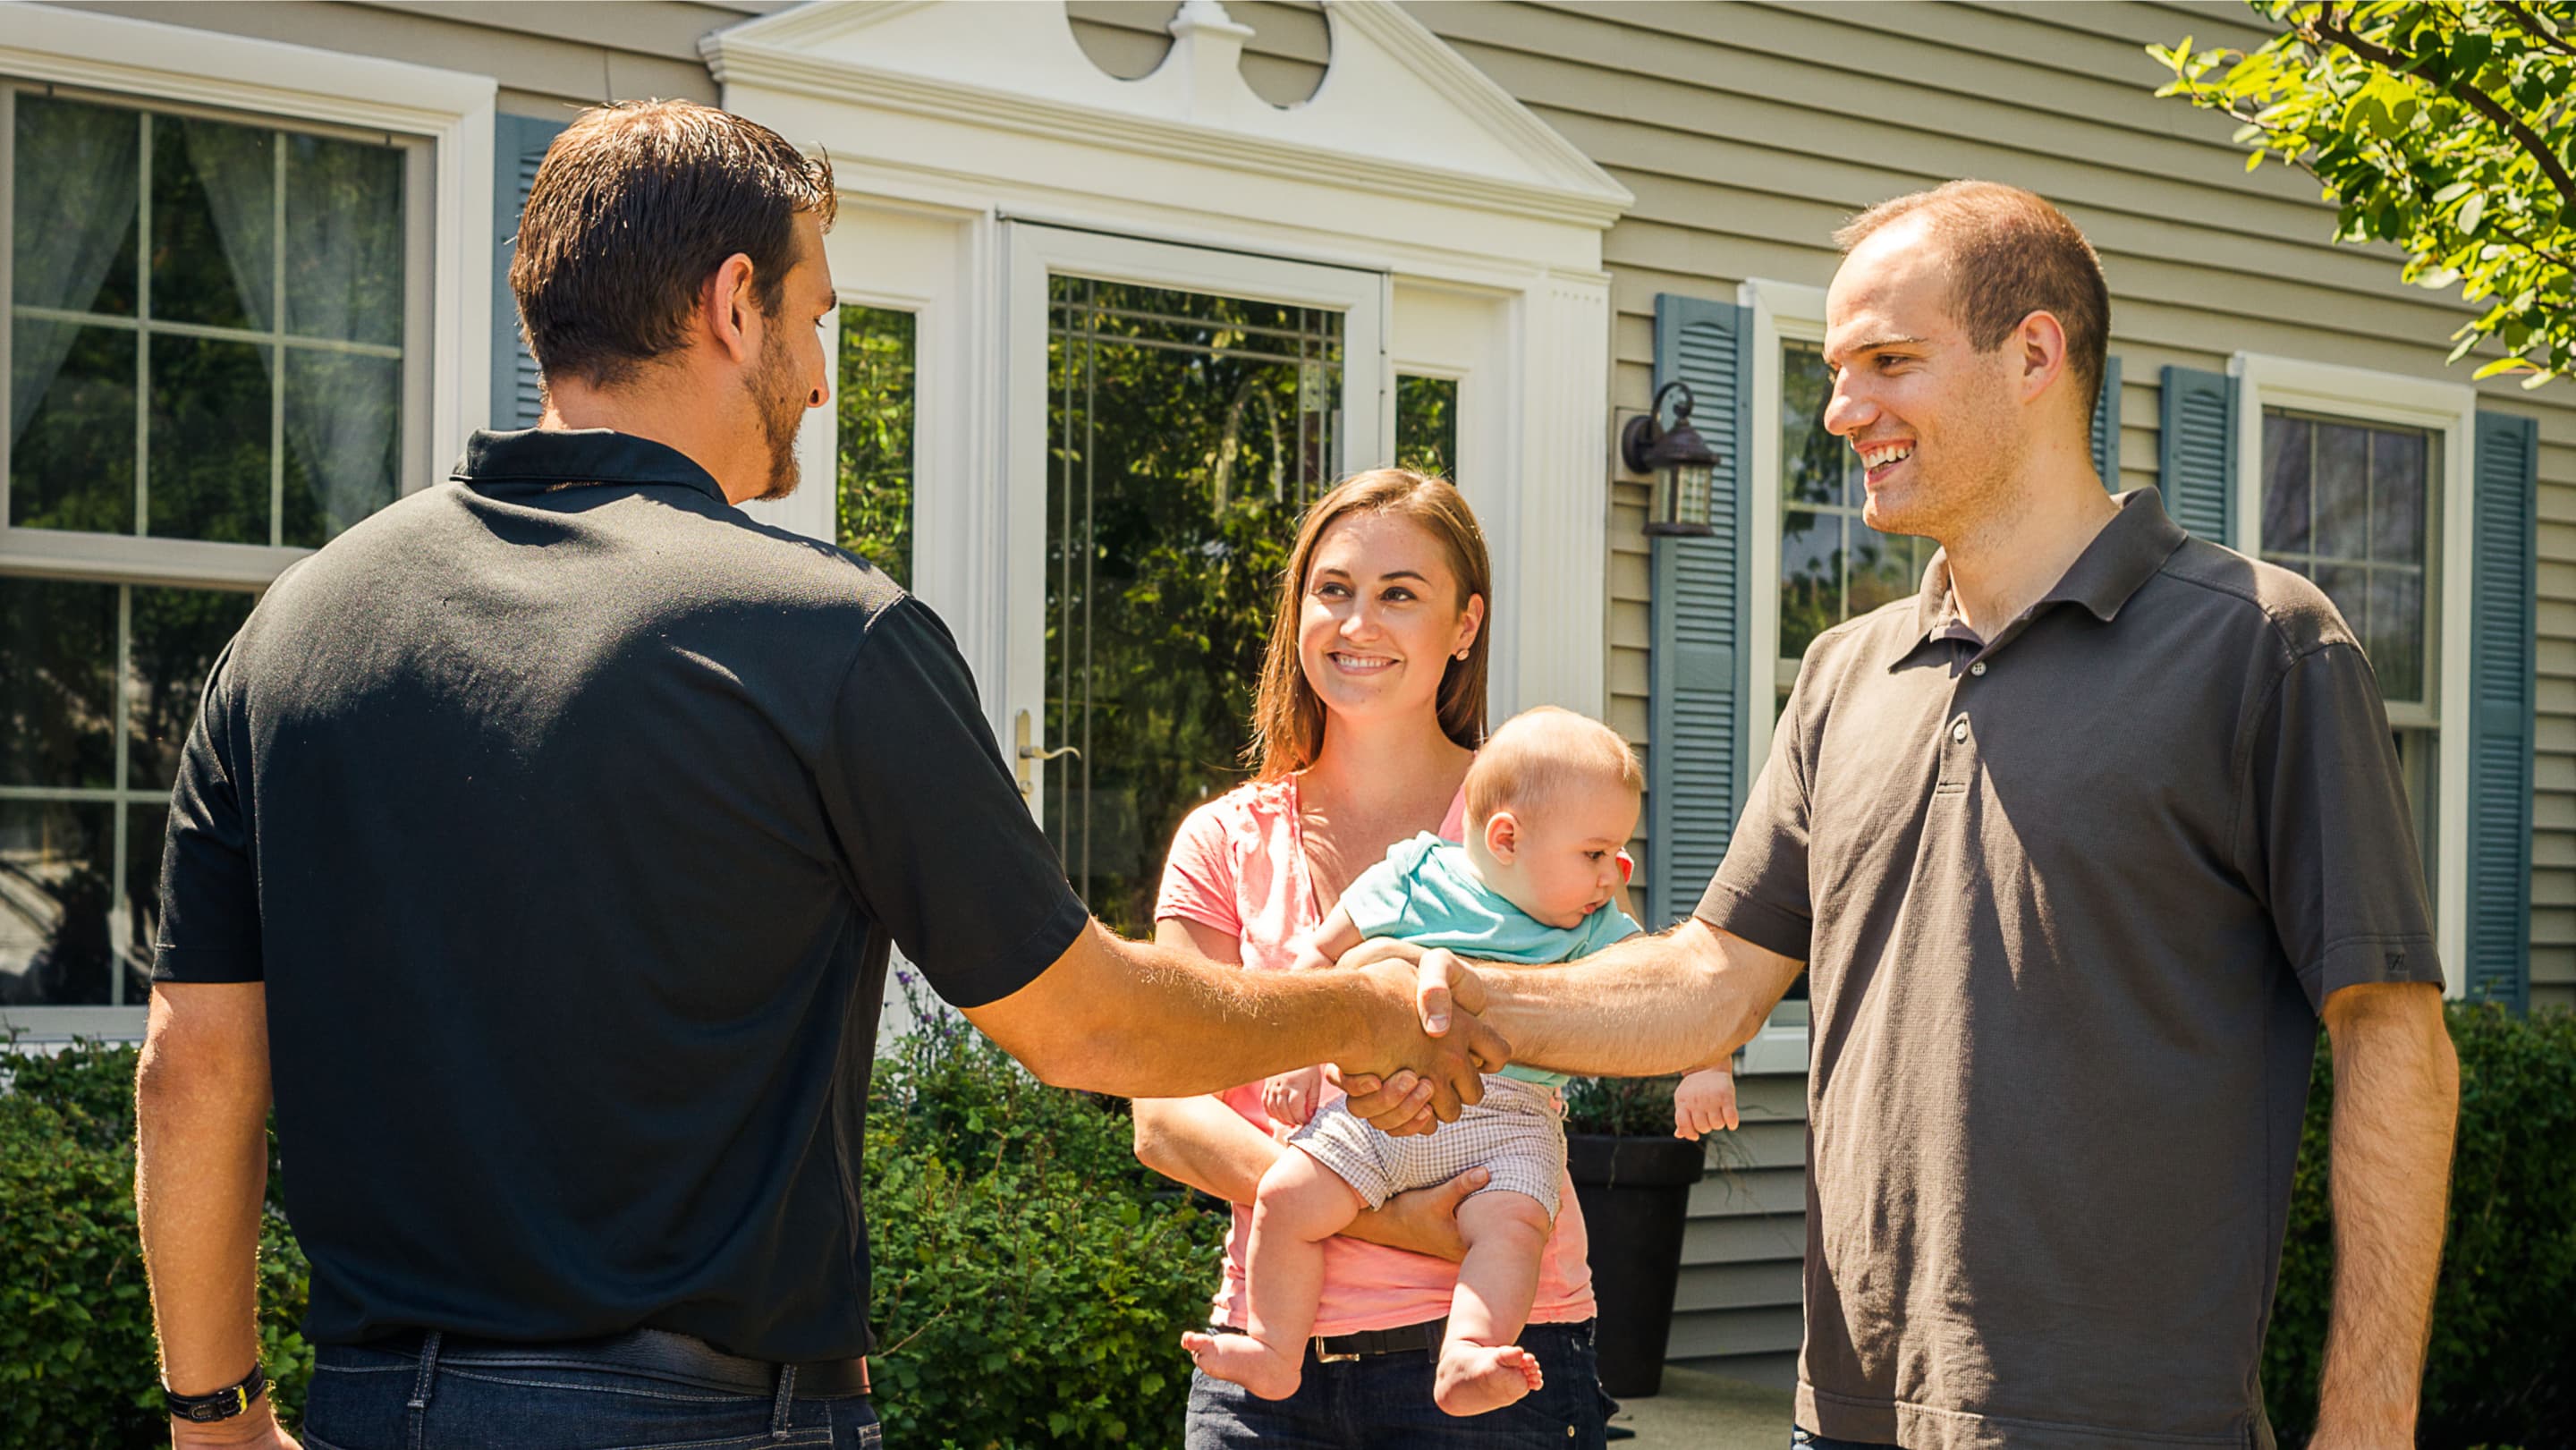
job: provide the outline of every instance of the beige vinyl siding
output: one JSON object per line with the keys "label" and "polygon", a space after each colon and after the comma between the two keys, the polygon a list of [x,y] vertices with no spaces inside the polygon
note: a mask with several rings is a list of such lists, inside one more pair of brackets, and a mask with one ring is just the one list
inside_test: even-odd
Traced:
{"label": "beige vinyl siding", "polygon": [[[2269,166],[2247,175],[2228,122],[2152,96],[2160,70],[2141,50],[2145,42],[2260,43],[2239,5],[2041,4],[1408,4],[1406,9],[1630,188],[1638,204],[1605,238],[1612,283],[1613,422],[1644,409],[1652,391],[1654,298],[1665,291],[1730,301],[1748,277],[1824,286],[1837,263],[1827,235],[1847,215],[1875,201],[1964,174],[2029,186],[2059,202],[2097,244],[2114,297],[2112,350],[2123,359],[2120,488],[2156,483],[2160,370],[2169,364],[2222,371],[2239,349],[2416,375],[2466,378],[2441,364],[2461,304],[2402,284],[2392,255],[2331,245],[2332,214],[2306,176]],[[1802,1172],[1801,1078],[1748,1079],[1745,1097],[1782,1116],[1743,1137],[1752,1164],[1697,1191],[1671,1350],[1675,1359],[1775,1383],[1794,1373],[1802,1199],[1779,1189]],[[2534,1002],[2576,1004],[2576,390],[2562,383],[2539,399],[2490,383],[2484,401],[2541,416],[2538,781],[2532,933]],[[1611,722],[1648,753],[1649,587],[1644,484],[1612,476],[1607,682]]]}
{"label": "beige vinyl siding", "polygon": [[72,8],[339,51],[397,59],[496,78],[500,111],[564,121],[580,106],[610,99],[675,98],[717,103],[720,92],[699,55],[698,42],[706,33],[780,7],[763,0],[642,0],[638,3],[583,3],[579,0],[521,0],[517,3],[470,3],[466,0],[422,0],[418,3],[347,3],[343,0],[68,0]]}

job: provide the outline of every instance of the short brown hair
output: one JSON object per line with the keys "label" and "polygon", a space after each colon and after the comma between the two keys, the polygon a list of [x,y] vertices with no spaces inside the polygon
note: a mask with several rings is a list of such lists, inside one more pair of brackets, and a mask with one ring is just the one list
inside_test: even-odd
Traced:
{"label": "short brown hair", "polygon": [[1448,481],[1408,469],[1382,468],[1349,476],[1313,504],[1304,517],[1283,575],[1272,637],[1262,667],[1254,708],[1254,737],[1246,754],[1257,760],[1260,780],[1278,779],[1311,766],[1323,743],[1324,709],[1320,698],[1305,677],[1297,643],[1308,572],[1321,536],[1332,523],[1355,513],[1393,513],[1421,525],[1439,542],[1460,585],[1456,606],[1463,610],[1470,598],[1485,598],[1489,616],[1469,644],[1467,658],[1447,660],[1436,705],[1440,725],[1448,739],[1471,750],[1481,745],[1485,734],[1492,572],[1482,532],[1465,500]]}
{"label": "short brown hair", "polygon": [[1643,770],[1627,741],[1605,724],[1561,707],[1541,706],[1517,714],[1494,731],[1471,767],[1465,781],[1468,824],[1478,830],[1499,810],[1541,811],[1556,793],[1578,784],[1624,790],[1633,801],[1641,797],[1646,784]]}
{"label": "short brown hair", "polygon": [[1920,214],[1947,258],[1951,279],[1951,311],[1979,353],[1997,349],[2031,312],[2046,310],[2059,320],[2088,415],[2098,398],[2105,369],[2110,299],[2097,254],[2079,229],[2052,203],[2022,188],[1974,180],[1956,180],[1933,189],[1894,198],[1865,210],[1833,234],[1835,243],[1845,255],[1886,225]]}
{"label": "short brown hair", "polygon": [[796,253],[794,216],[817,212],[828,228],[837,202],[828,160],[805,156],[777,133],[739,116],[689,101],[618,102],[587,109],[550,145],[527,196],[509,274],[527,343],[542,373],[609,386],[630,379],[640,366],[680,347],[700,288],[725,259],[739,252],[753,263],[753,295],[765,316],[776,316]]}

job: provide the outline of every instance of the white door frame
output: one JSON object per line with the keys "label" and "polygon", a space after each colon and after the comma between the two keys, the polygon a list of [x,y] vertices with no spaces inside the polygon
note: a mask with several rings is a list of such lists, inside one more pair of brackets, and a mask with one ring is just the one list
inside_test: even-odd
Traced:
{"label": "white door frame", "polygon": [[[1029,711],[1031,747],[1043,748],[1045,665],[1048,332],[1051,278],[1061,274],[1333,310],[1345,316],[1341,456],[1330,463],[1332,475],[1372,463],[1385,453],[1393,410],[1386,338],[1389,280],[1383,272],[1334,267],[1025,222],[1002,222],[1001,354],[1006,367],[1006,452],[993,511],[1002,522],[995,575],[981,586],[961,590],[952,605],[960,641],[1002,637],[1005,652],[999,661],[969,659],[980,679],[1002,682],[988,705],[1006,754],[1017,748],[1017,712]],[[1027,760],[1033,812],[1044,795],[1044,761]],[[999,628],[981,614],[999,610]]]}

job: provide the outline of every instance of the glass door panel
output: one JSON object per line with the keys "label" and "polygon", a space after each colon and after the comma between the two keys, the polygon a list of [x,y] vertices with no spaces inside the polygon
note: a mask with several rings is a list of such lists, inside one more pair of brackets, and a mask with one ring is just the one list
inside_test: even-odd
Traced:
{"label": "glass door panel", "polygon": [[1058,274],[1048,277],[1044,741],[1064,754],[1045,771],[1040,815],[1074,885],[1104,923],[1131,936],[1149,934],[1161,863],[1175,827],[1192,807],[1244,779],[1252,698],[1278,586],[1300,512],[1337,474],[1345,448],[1345,314],[1336,310]]}

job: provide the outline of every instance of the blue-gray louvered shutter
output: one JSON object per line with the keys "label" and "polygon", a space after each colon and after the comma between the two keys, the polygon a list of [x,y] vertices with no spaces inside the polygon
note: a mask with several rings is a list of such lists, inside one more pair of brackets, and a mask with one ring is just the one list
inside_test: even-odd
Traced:
{"label": "blue-gray louvered shutter", "polygon": [[2239,386],[2236,379],[2226,374],[2169,366],[2162,370],[2160,408],[2159,485],[2167,512],[2191,534],[2224,545],[2233,545]]}
{"label": "blue-gray louvered shutter", "polygon": [[537,368],[521,337],[517,309],[508,278],[518,220],[543,155],[565,123],[505,114],[496,117],[493,221],[495,236],[492,315],[491,428],[501,430],[535,427],[542,412],[542,395]]}
{"label": "blue-gray louvered shutter", "polygon": [[2102,381],[2092,422],[2091,447],[2097,473],[2109,493],[2120,493],[2120,411],[2122,380],[2122,363],[2118,355],[2106,356]]}
{"label": "blue-gray louvered shutter", "polygon": [[2502,1002],[2520,1011],[2528,1006],[2536,646],[2535,641],[2537,423],[2531,418],[2477,414],[2473,466],[2467,863],[2466,992],[2472,998]]}
{"label": "blue-gray louvered shutter", "polygon": [[1657,298],[1655,387],[1682,380],[1694,395],[1693,425],[1718,455],[1711,511],[1715,536],[1652,538],[1652,642],[1647,890],[1640,906],[1651,923],[1668,924],[1690,913],[1721,860],[1742,803],[1747,764],[1741,751],[1749,658],[1743,635],[1747,609],[1747,550],[1763,544],[1750,538],[1746,445],[1751,430],[1749,314],[1734,304],[1667,294]]}

